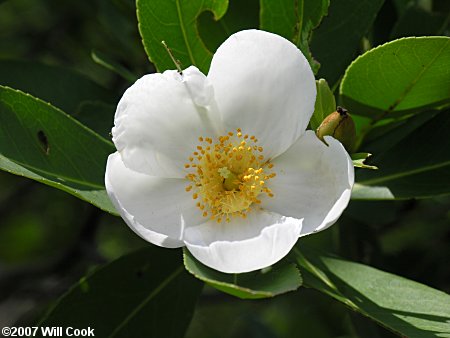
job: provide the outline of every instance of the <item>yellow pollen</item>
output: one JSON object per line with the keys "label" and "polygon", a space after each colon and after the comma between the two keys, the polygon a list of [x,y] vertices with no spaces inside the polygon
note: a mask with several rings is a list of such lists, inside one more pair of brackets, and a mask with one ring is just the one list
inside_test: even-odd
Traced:
{"label": "yellow pollen", "polygon": [[[188,192],[192,192],[193,200],[200,199],[196,204],[203,216],[218,222],[229,222],[235,217],[246,218],[253,209],[252,205],[260,204],[262,195],[273,197],[273,193],[267,186],[267,181],[276,175],[271,171],[273,164],[264,159],[264,148],[256,144],[259,140],[254,136],[244,135],[240,128],[234,132],[230,132],[215,139],[201,136],[197,139],[206,146],[197,145],[195,150],[189,158],[190,163],[186,163],[184,167],[190,171],[185,177],[193,183],[184,189]],[[255,145],[248,146],[246,139],[252,140]]]}

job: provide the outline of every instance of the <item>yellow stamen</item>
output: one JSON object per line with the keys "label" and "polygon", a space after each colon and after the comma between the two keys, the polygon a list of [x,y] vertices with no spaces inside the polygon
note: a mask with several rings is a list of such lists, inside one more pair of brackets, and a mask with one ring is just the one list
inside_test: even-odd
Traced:
{"label": "yellow stamen", "polygon": [[[214,140],[212,138],[199,136],[198,141],[207,143],[206,147],[198,145],[193,153],[189,158],[190,163],[185,164],[185,168],[192,170],[185,177],[193,183],[184,189],[188,192],[194,189],[192,199],[201,199],[196,205],[201,211],[203,216],[221,223],[222,221],[230,222],[233,217],[240,217],[245,218],[252,209],[252,205],[261,203],[260,195],[275,196],[266,184],[269,179],[275,177],[275,173],[267,171],[273,168],[273,164],[263,160],[264,147],[256,145],[258,141],[255,136],[243,135],[242,130],[237,128],[236,132],[228,132],[227,135],[221,136]],[[250,139],[256,144],[249,147],[245,140]]]}

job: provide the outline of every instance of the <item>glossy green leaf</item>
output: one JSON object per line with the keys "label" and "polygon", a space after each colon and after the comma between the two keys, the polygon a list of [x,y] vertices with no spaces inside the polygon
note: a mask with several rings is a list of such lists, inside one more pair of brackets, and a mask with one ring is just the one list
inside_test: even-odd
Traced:
{"label": "glossy green leaf", "polygon": [[352,155],[351,153],[351,158],[355,167],[366,169],[379,169],[375,166],[371,165],[369,165],[365,163],[368,158],[372,156],[372,154],[368,153],[353,153]]}
{"label": "glossy green leaf", "polygon": [[355,57],[359,49],[362,37],[367,33],[373,22],[384,1],[385,0],[347,0],[345,1],[331,1],[328,11],[328,16],[324,18],[322,22],[318,28],[314,30],[311,40],[310,48],[313,56],[321,65],[317,76],[326,79],[333,89],[348,66]]}
{"label": "glossy green leaf", "polygon": [[343,303],[352,309],[374,320],[380,324],[405,337],[450,337],[450,295],[422,284],[364,265],[328,255],[303,247],[294,249],[294,254],[304,277],[305,285],[316,289],[330,296]]}
{"label": "glossy green leaf", "polygon": [[294,290],[301,286],[302,282],[301,276],[294,264],[279,263],[269,268],[249,273],[237,274],[226,274],[210,268],[197,261],[188,250],[184,250],[184,263],[187,270],[197,278],[222,291],[240,298],[247,299],[254,299],[271,297]]}
{"label": "glossy green leaf", "polygon": [[[377,187],[379,191],[389,192],[392,198],[398,199],[413,198],[422,198],[450,194],[450,185],[444,182],[450,182],[450,140],[449,133],[450,127],[449,110],[440,113],[420,124],[423,118],[420,116],[428,113],[421,114],[411,121],[407,121],[402,125],[387,132],[375,141],[364,145],[364,149],[374,154],[370,162],[376,164],[380,170],[361,170],[356,173],[356,181],[363,186]],[[367,195],[369,189],[361,190],[358,191]],[[353,191],[353,198],[357,198],[356,191]],[[416,129],[409,126],[415,125]]]}
{"label": "glossy green leaf", "polygon": [[310,125],[313,130],[316,130],[327,116],[336,110],[336,103],[335,98],[327,83],[325,79],[316,80],[317,95],[316,97],[314,113],[313,114],[310,121]]}
{"label": "glossy green leaf", "polygon": [[279,1],[261,0],[260,21],[260,25],[261,29],[281,35],[294,43],[304,53],[315,73],[319,68],[319,64],[314,60],[309,48],[309,40],[312,30],[318,26],[322,20],[327,14],[330,0],[285,0]]}
{"label": "glossy green leaf", "polygon": [[13,60],[0,60],[0,85],[6,86],[17,89],[46,101],[68,113],[73,114],[78,111],[80,105],[85,102],[96,101],[101,101],[110,104],[115,103],[116,99],[112,93],[91,80],[76,72],[64,68],[37,63]]}
{"label": "glossy green leaf", "polygon": [[81,280],[64,295],[60,299],[40,323],[40,327],[51,326],[58,326],[80,328],[94,327],[96,337],[183,337],[194,311],[195,305],[203,284],[191,276],[185,271],[181,261],[181,252],[177,250],[168,250],[152,246],[145,249],[123,257],[95,271]]}
{"label": "glossy green leaf", "polygon": [[212,53],[205,46],[199,35],[197,24],[197,19],[202,12],[211,11],[214,15],[215,20],[218,20],[227,12],[228,0],[198,0],[184,1],[180,0],[166,1],[137,0],[137,13],[139,24],[139,29],[147,55],[160,72],[169,69],[175,69],[175,66],[161,42],[165,41],[177,60],[179,60],[183,69],[191,65],[197,66],[202,72],[207,73],[212,57]]}
{"label": "glossy green leaf", "polygon": [[112,143],[101,137],[60,110],[32,96],[10,88],[0,86],[0,169],[17,175],[24,176],[68,192],[109,212],[115,213],[114,208],[106,194],[104,186],[104,172],[108,154],[114,151]]}
{"label": "glossy green leaf", "polygon": [[341,84],[340,93],[344,105],[355,114],[365,115],[378,119],[386,117],[392,117],[450,103],[450,77],[448,71],[450,67],[450,37],[421,37],[419,38],[406,38],[393,41],[371,50],[358,58],[350,65]]}

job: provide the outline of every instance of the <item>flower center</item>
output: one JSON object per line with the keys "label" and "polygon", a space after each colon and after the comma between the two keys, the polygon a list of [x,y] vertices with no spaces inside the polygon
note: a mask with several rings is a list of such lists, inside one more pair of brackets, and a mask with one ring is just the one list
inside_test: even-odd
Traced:
{"label": "flower center", "polygon": [[220,136],[215,142],[210,138],[199,137],[199,144],[184,167],[193,171],[185,177],[193,183],[186,187],[187,192],[192,191],[194,199],[199,199],[197,206],[202,212],[203,216],[215,220],[220,223],[224,220],[229,222],[232,217],[237,216],[245,218],[250,210],[250,205],[262,203],[258,197],[263,194],[273,197],[272,191],[265,186],[267,181],[277,174],[267,172],[273,168],[273,164],[264,159],[262,147],[257,145],[258,141],[255,136],[243,135],[239,128],[236,133],[230,132],[224,136]]}

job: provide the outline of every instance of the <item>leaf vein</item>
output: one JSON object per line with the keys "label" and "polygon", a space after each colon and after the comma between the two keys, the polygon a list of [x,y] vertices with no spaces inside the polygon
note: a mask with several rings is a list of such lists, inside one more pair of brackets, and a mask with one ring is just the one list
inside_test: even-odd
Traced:
{"label": "leaf vein", "polygon": [[163,280],[161,284],[156,288],[129,314],[114,330],[109,336],[110,338],[115,336],[137,313],[150,301],[162,290],[175,278],[183,271],[183,266],[178,267],[173,273]]}

